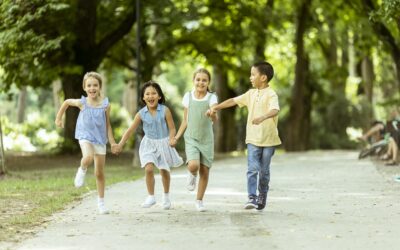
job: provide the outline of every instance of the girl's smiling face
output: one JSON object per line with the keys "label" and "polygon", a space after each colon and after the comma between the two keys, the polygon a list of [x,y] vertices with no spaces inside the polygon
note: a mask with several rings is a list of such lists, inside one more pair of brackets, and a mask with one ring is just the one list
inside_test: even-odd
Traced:
{"label": "girl's smiling face", "polygon": [[84,90],[89,98],[95,99],[100,96],[100,91],[101,89],[100,84],[97,79],[93,78],[94,77],[89,77],[85,82]]}
{"label": "girl's smiling face", "polygon": [[153,109],[157,107],[158,103],[158,102],[161,98],[161,96],[160,96],[155,88],[151,86],[150,86],[146,88],[143,95],[143,101],[145,102],[147,107]]}
{"label": "girl's smiling face", "polygon": [[202,72],[198,72],[194,77],[193,80],[195,88],[196,91],[201,92],[206,92],[208,91],[208,87],[210,82],[210,80],[207,74]]}

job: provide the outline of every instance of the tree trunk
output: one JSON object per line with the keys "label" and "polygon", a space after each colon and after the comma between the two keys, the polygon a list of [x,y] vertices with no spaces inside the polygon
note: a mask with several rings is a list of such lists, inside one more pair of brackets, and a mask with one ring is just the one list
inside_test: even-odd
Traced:
{"label": "tree trunk", "polygon": [[[64,137],[64,142],[62,147],[62,151],[69,153],[77,152],[79,148],[78,142],[75,139],[75,128],[77,119],[79,114],[79,109],[77,108],[71,107],[67,109],[65,116]],[[82,87],[82,83],[83,75],[74,75],[65,75],[61,77],[63,91],[66,100],[70,98],[75,99],[79,99],[83,94],[84,96],[84,91]]]}
{"label": "tree trunk", "polygon": [[[398,87],[398,91],[400,94],[400,46],[397,41],[396,36],[400,30],[398,29],[392,33],[392,31],[388,29],[386,25],[378,19],[374,18],[375,19],[370,19],[372,27],[380,39],[383,43],[389,50],[396,66],[396,72]],[[372,0],[362,0],[362,6],[368,16],[377,10]]]}
{"label": "tree trunk", "polygon": [[292,95],[288,120],[286,131],[286,137],[285,148],[289,151],[299,151],[308,149],[311,118],[311,103],[312,91],[307,81],[309,80],[308,73],[309,71],[308,60],[304,50],[304,42],[303,37],[306,31],[307,20],[309,17],[309,7],[311,3],[311,0],[304,0],[299,9],[297,20],[297,26],[295,42],[296,44],[296,57],[297,59],[295,67],[295,79],[292,91]]}
{"label": "tree trunk", "polygon": [[25,119],[25,114],[27,98],[27,88],[26,86],[22,86],[20,90],[18,100],[17,117],[17,122],[19,123],[23,123]]}
{"label": "tree trunk", "polygon": [[59,94],[61,90],[62,86],[61,85],[61,81],[59,80],[57,80],[52,83],[52,85],[53,101],[55,112],[56,113],[57,113],[61,106]]}
{"label": "tree trunk", "polygon": [[[74,66],[75,69],[79,69],[79,73],[61,75],[62,87],[65,99],[72,98],[80,98],[84,93],[82,86],[83,75],[87,72],[96,70],[97,68],[113,45],[122,39],[131,29],[136,20],[135,9],[133,8],[117,26],[106,34],[102,34],[102,39],[96,43],[97,39],[96,29],[97,23],[97,15],[96,13],[98,2],[97,0],[78,0],[77,4],[76,21],[74,29],[75,36],[75,40],[72,46],[73,55],[71,55],[71,48],[64,49],[64,55],[65,61]],[[79,113],[79,109],[69,108],[66,113],[66,119],[64,137],[63,152],[76,152],[79,147],[74,137],[76,121]]]}
{"label": "tree trunk", "polygon": [[0,162],[1,166],[0,175],[2,175],[6,173],[6,169],[5,156],[4,152],[3,135],[1,119],[1,115],[0,117]]}
{"label": "tree trunk", "polygon": [[136,89],[136,85],[133,79],[131,79],[128,81],[129,82],[125,84],[124,89],[122,101],[122,105],[128,112],[132,117],[136,114],[137,110],[137,102],[138,98]]}
{"label": "tree trunk", "polygon": [[[215,150],[218,152],[228,152],[233,151],[237,149],[237,134],[235,124],[235,108],[230,108],[218,113],[219,117],[215,127]],[[222,66],[215,65],[213,68],[214,81],[215,85],[216,93],[218,97],[220,103],[221,102],[234,96],[235,94],[232,89],[229,88],[228,83],[228,77],[227,72],[223,70]]]}
{"label": "tree trunk", "polygon": [[368,101],[371,105],[373,102],[373,87],[374,73],[372,60],[368,57],[370,56],[365,56],[362,60],[361,66],[362,80],[364,84],[364,90]]}

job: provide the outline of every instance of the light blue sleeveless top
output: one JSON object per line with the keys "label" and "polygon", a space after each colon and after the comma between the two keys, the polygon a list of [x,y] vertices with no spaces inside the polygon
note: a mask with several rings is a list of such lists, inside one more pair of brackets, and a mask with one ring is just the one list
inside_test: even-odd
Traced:
{"label": "light blue sleeveless top", "polygon": [[82,96],[80,100],[83,106],[82,110],[80,112],[77,120],[75,134],[75,138],[79,140],[87,140],[95,144],[107,144],[106,114],[106,110],[109,104],[108,98],[104,98],[102,104],[98,107],[92,107],[87,104],[86,97]]}
{"label": "light blue sleeveless top", "polygon": [[161,139],[165,138],[169,136],[169,132],[165,118],[165,106],[161,104],[158,104],[157,108],[157,112],[155,116],[152,116],[147,107],[147,106],[143,107],[139,112],[143,125],[143,129],[145,136],[146,136],[151,139]]}

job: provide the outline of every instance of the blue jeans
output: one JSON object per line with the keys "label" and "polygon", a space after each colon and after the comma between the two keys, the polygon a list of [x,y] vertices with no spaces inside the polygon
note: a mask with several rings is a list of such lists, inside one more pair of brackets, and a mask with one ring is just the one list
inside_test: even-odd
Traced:
{"label": "blue jeans", "polygon": [[274,154],[275,150],[275,146],[269,147],[262,147],[256,146],[252,144],[247,144],[248,156],[247,186],[248,193],[249,197],[257,197],[257,179],[258,181],[258,189],[259,193],[267,193],[269,189],[270,173],[270,165],[271,159]]}

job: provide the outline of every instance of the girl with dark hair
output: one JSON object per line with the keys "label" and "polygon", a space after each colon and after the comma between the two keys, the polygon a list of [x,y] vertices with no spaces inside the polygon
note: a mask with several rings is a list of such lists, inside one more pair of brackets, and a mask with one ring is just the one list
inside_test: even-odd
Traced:
{"label": "girl with dark hair", "polygon": [[157,82],[149,81],[144,84],[141,91],[141,100],[145,105],[135,116],[132,124],[123,135],[119,144],[112,147],[112,152],[117,154],[121,152],[123,147],[128,139],[137,128],[142,121],[145,136],[144,136],[140,144],[139,155],[142,168],[145,168],[145,176],[148,195],[145,201],[142,205],[143,208],[148,208],[156,204],[156,200],[154,194],[155,185],[154,168],[158,168],[162,178],[162,182],[164,190],[163,201],[162,207],[168,210],[171,206],[169,195],[170,181],[170,167],[179,167],[184,162],[178,154],[175,148],[176,142],[174,138],[176,131],[171,112],[164,104],[165,98],[161,88]]}

